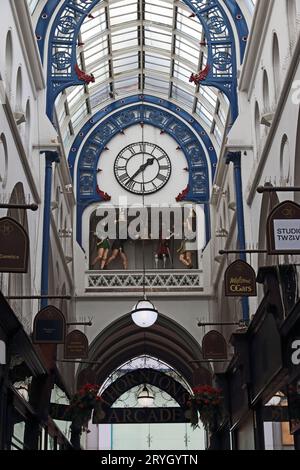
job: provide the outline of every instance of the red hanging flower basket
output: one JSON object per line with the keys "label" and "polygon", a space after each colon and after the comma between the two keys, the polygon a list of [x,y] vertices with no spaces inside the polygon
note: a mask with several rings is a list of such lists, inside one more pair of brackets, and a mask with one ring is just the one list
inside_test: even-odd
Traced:
{"label": "red hanging flower basket", "polygon": [[187,403],[190,409],[190,416],[191,424],[194,429],[199,427],[199,418],[202,423],[204,427],[207,431],[211,431],[217,422],[222,418],[223,414],[223,399],[221,390],[207,385],[200,385],[202,386],[197,386],[192,389],[193,393],[190,397]]}
{"label": "red hanging flower basket", "polygon": [[72,423],[72,428],[79,428],[83,431],[88,431],[88,423],[91,418],[93,410],[98,402],[103,400],[98,395],[100,386],[93,384],[86,384],[81,388],[77,391],[71,399],[69,408],[67,414]]}

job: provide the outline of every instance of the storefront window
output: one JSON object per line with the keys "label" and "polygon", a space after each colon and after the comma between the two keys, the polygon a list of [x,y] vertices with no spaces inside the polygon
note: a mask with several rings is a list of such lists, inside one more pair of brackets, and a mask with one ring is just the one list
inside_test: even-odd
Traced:
{"label": "storefront window", "polygon": [[15,424],[13,429],[13,433],[11,445],[11,450],[23,450],[24,448],[24,440],[25,422],[23,421],[20,422]]}

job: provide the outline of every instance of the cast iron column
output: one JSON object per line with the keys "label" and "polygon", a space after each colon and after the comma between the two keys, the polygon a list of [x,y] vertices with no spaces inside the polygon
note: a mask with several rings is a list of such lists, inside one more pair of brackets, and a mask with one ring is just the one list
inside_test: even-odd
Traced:
{"label": "cast iron column", "polygon": [[[44,202],[44,210],[43,233],[42,263],[41,282],[41,295],[48,295],[48,290],[49,266],[48,268],[49,260],[50,227],[51,207],[51,199],[52,177],[52,163],[59,163],[59,157],[57,152],[51,151],[45,151],[46,165],[45,169]],[[41,308],[46,307],[48,302],[46,298],[41,298]]]}
{"label": "cast iron column", "polygon": [[[241,171],[241,152],[228,152],[226,159],[226,164],[230,164],[232,162],[234,166],[234,175],[236,198],[237,212],[238,241],[239,243],[239,250],[246,250],[245,227],[244,217],[243,196],[242,182]],[[247,297],[242,297],[242,302],[243,320],[247,322],[249,321],[249,301]],[[241,252],[239,258],[246,262],[246,254]]]}

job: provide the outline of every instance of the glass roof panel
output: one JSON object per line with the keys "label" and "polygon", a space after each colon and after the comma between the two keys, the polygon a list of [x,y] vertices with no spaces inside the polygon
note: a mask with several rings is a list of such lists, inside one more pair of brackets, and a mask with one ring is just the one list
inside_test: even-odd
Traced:
{"label": "glass roof panel", "polygon": [[[107,0],[96,6],[92,12],[92,17],[86,19],[81,28],[77,58],[79,67],[87,73],[95,76],[95,82],[81,87],[70,87],[60,97],[58,101],[66,104],[58,107],[59,122],[64,124],[64,132],[76,134],[86,119],[104,105],[119,97],[143,92],[173,100],[199,120],[216,144],[220,140],[218,132],[223,132],[230,103],[225,99],[219,100],[222,95],[218,90],[203,86],[196,86],[189,82],[190,75],[204,68],[207,60],[207,53],[203,28],[197,17],[192,16],[192,11],[180,0]],[[217,118],[217,127],[212,125]]]}

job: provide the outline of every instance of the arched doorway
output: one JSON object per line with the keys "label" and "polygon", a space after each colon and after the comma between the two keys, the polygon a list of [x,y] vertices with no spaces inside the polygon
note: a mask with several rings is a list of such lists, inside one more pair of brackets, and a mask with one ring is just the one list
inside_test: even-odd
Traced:
{"label": "arched doorway", "polygon": [[[96,337],[90,346],[89,359],[97,383],[101,385],[101,395],[109,406],[104,412],[108,414],[103,420],[103,424],[91,425],[91,433],[87,434],[87,449],[131,449],[152,450],[167,449],[171,450],[182,449],[199,450],[204,448],[204,431],[202,427],[194,431],[185,412],[188,408],[186,404],[187,398],[193,386],[206,383],[210,384],[212,379],[210,370],[204,367],[201,349],[198,342],[187,331],[174,321],[160,314],[158,320],[151,328],[143,329],[133,324],[130,315],[126,315],[111,324]],[[139,395],[145,386],[154,396],[150,414],[143,410],[139,401]],[[174,394],[176,387],[181,391]],[[84,371],[83,365],[78,372]]]}
{"label": "arched doorway", "polygon": [[191,450],[199,450],[204,449],[204,430],[202,426],[194,430],[189,422],[187,402],[191,389],[183,377],[168,364],[153,357],[144,355],[132,359],[114,371],[103,385],[101,392],[104,403],[101,412],[95,420],[98,423],[90,426],[91,433],[87,435],[87,449],[95,448],[96,442],[98,450],[157,450],[161,449],[174,450],[182,449]]}

